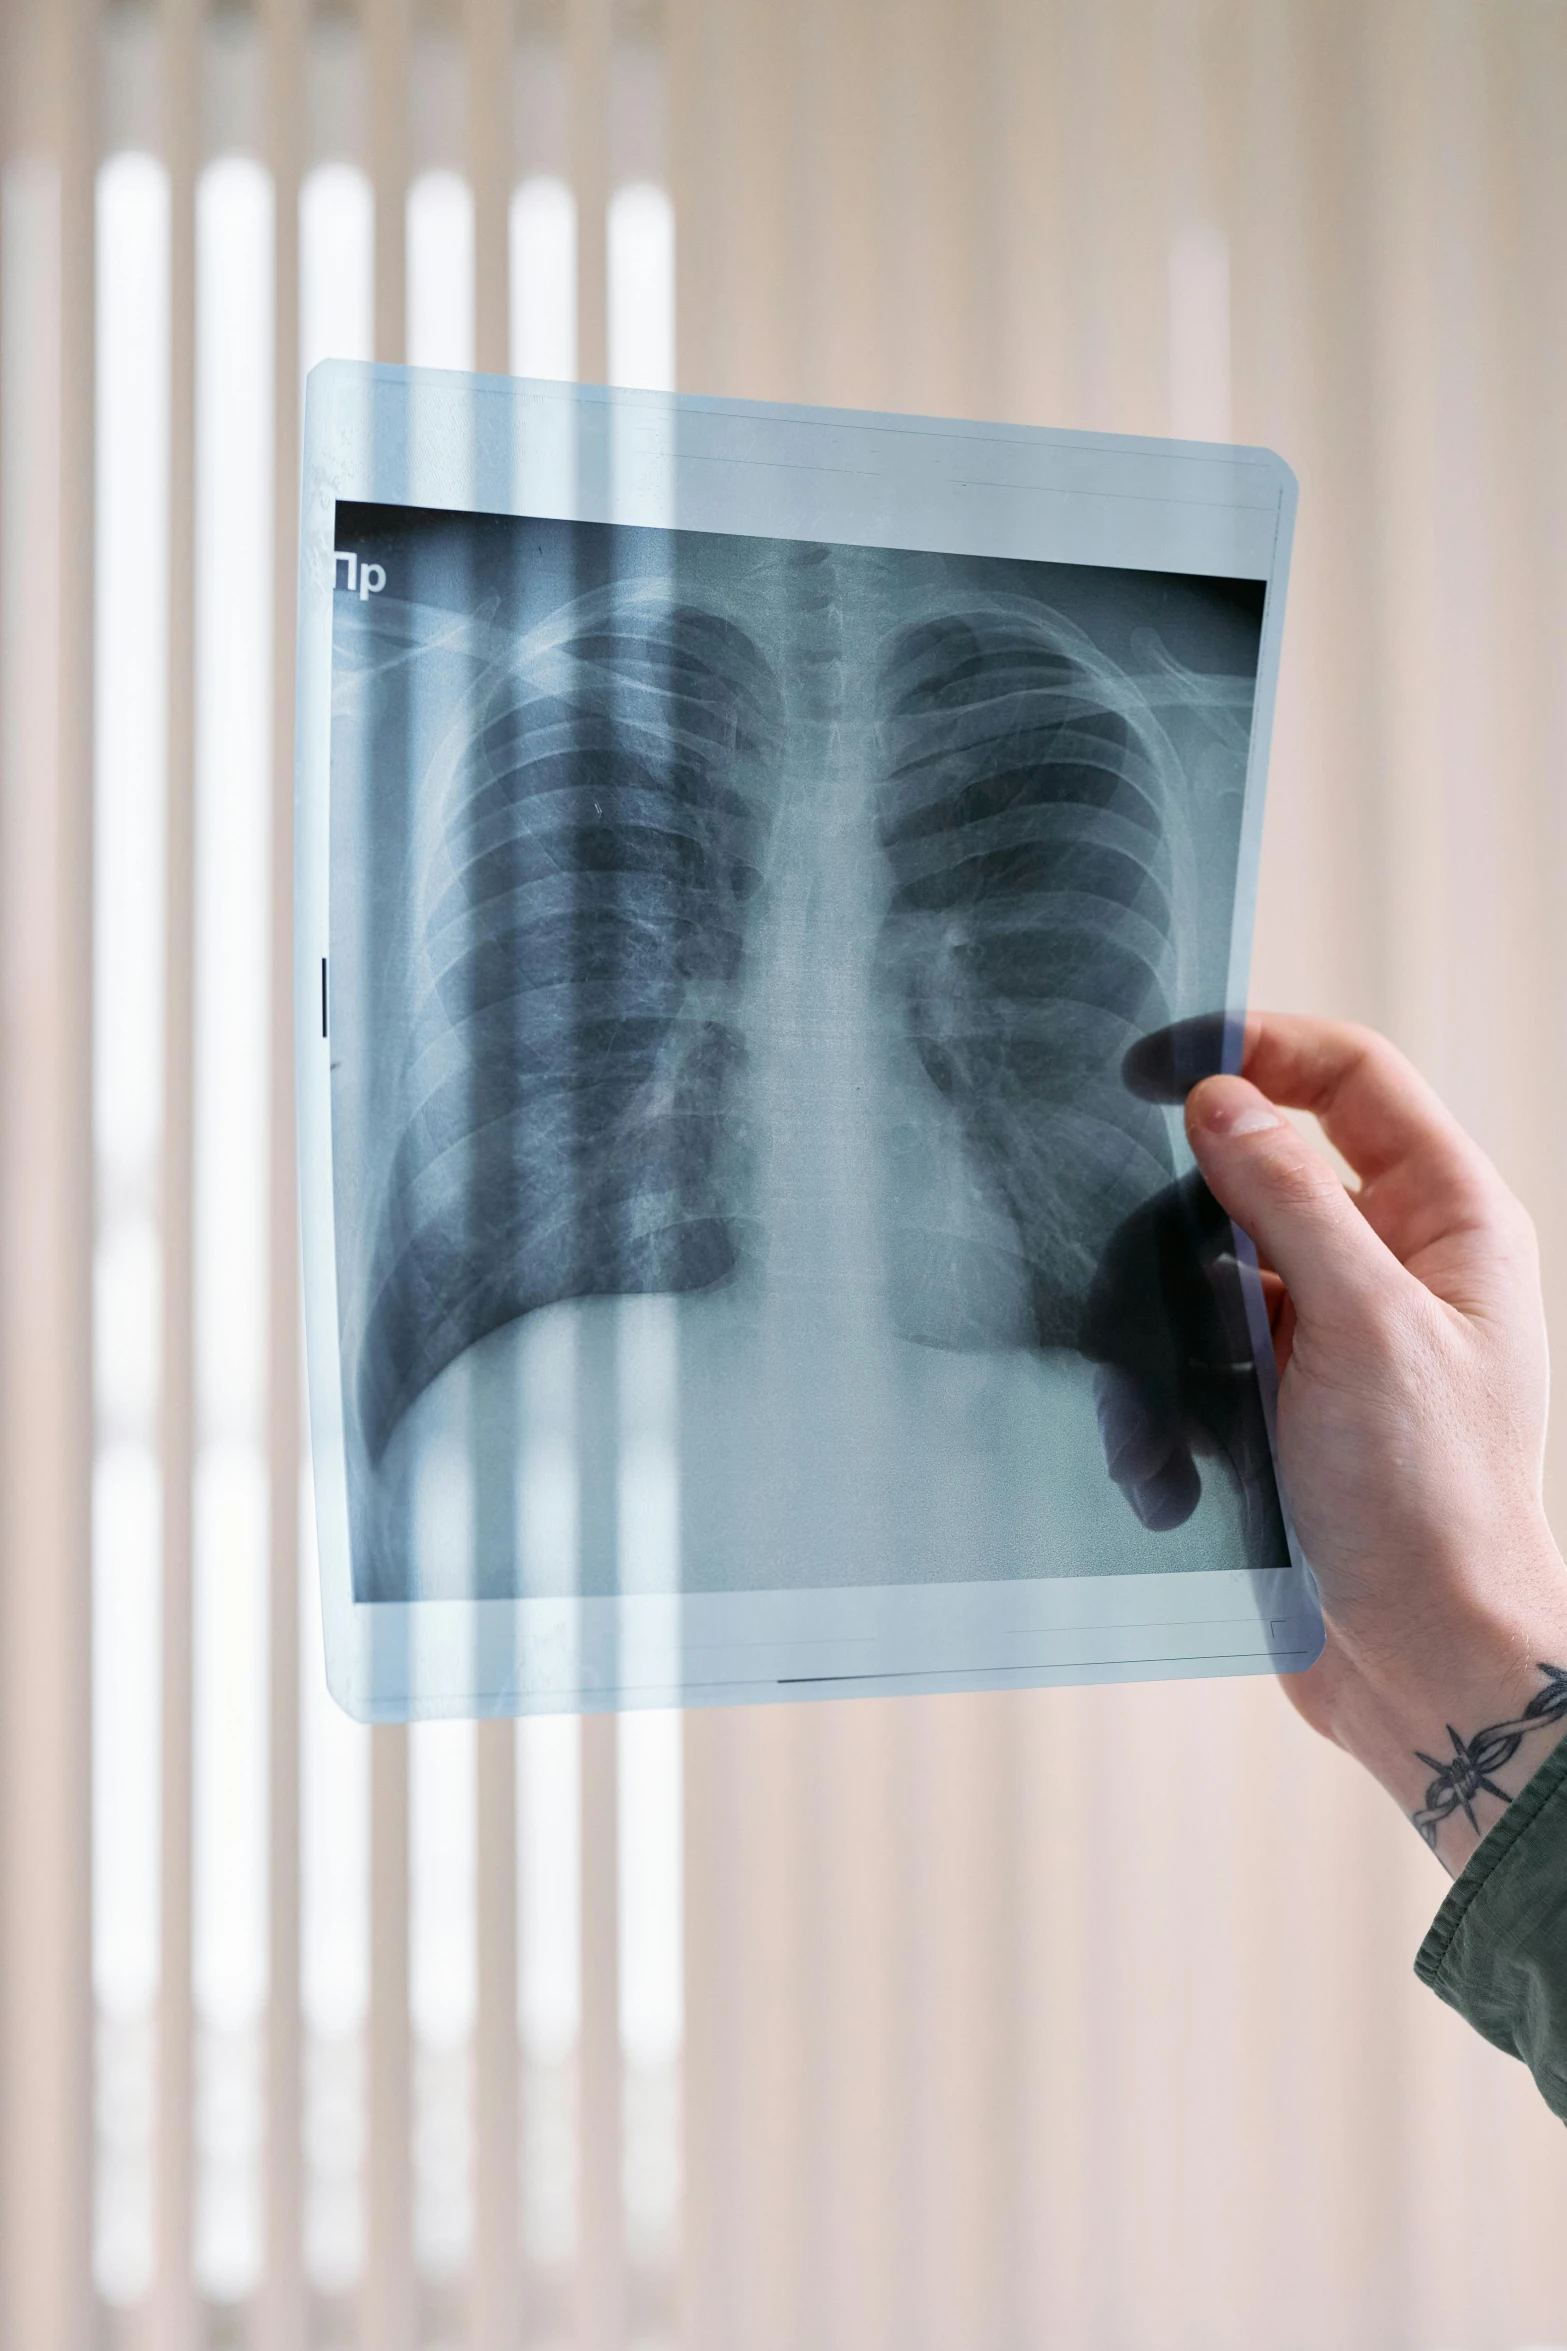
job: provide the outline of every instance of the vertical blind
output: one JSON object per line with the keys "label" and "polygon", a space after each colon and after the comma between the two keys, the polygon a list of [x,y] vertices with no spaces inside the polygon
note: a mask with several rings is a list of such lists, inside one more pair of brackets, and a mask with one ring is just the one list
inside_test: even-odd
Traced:
{"label": "vertical blind", "polygon": [[298,1356],[289,1008],[294,533],[303,378],[328,353],[735,393],[1270,442],[1303,489],[1258,929],[1258,998],[1374,1020],[1416,1054],[1541,1218],[1552,1304],[1567,1308],[1567,1263],[1551,1222],[1567,1159],[1563,1113],[1567,524],[1567,13],[1557,0],[662,0],[361,0],[360,7],[4,0],[0,282],[0,2346],[591,2351],[1070,2345],[1073,2351],[1502,2351],[1567,2342],[1567,2151],[1524,2077],[1415,1987],[1408,1964],[1443,1882],[1406,1823],[1257,1682],[364,1732],[325,1695]]}

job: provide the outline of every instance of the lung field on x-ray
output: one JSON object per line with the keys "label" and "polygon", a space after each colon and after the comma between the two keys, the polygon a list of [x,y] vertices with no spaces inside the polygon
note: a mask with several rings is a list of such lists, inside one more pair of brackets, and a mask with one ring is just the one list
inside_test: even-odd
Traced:
{"label": "lung field on x-ray", "polygon": [[484,667],[439,758],[423,856],[415,859],[417,1001],[404,1059],[395,1144],[383,1182],[365,1289],[356,1396],[368,1452],[378,1460],[405,1409],[467,1345],[534,1308],[572,1297],[706,1289],[732,1272],[737,1254],[728,1209],[739,1183],[729,1085],[740,1053],[733,1015],[749,902],[760,886],[765,813],[747,782],[776,734],[777,691],[753,643],[720,615],[593,593],[569,607],[569,627]]}
{"label": "lung field on x-ray", "polygon": [[[1060,614],[1013,596],[957,595],[948,610],[901,633],[877,680],[886,715],[887,770],[878,793],[879,834],[895,884],[878,950],[882,985],[902,1014],[928,1077],[954,1109],[972,1154],[975,1183],[994,1186],[1009,1219],[1028,1303],[1028,1336],[1042,1346],[1074,1346],[1086,1292],[1111,1231],[1173,1172],[1165,1121],[1120,1083],[1120,1061],[1131,1040],[1170,1019],[1179,958],[1170,828],[1182,820],[1128,695],[1093,648]],[[905,1254],[903,1315],[931,1337],[962,1336],[962,1302],[941,1278],[956,1212]]]}
{"label": "lung field on x-ray", "polygon": [[479,1342],[559,1302],[650,1293],[723,1301],[773,1345],[736,1363],[814,1348],[856,1411],[894,1349],[1072,1351],[1107,1242],[1177,1170],[1169,1122],[1121,1083],[1125,1046],[1153,1026],[1224,999],[1261,586],[983,559],[378,508],[340,509],[339,539],[384,569],[380,595],[337,597],[332,817],[334,1170],[350,1477],[370,1480],[419,1399]]}

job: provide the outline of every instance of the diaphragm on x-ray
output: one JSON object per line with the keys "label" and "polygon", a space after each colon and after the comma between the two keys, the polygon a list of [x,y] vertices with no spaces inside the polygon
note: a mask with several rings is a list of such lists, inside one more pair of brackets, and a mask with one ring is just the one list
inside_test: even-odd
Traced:
{"label": "diaphragm on x-ray", "polygon": [[1196,1176],[1181,1124],[1184,1083],[1237,1059],[1293,480],[1269,454],[329,364],[310,379],[302,549],[298,948],[301,1166],[311,1404],[329,1683],[365,1719],[983,1687],[1301,1666],[1320,1647],[1320,1622],[1273,1475],[1270,1348],[1254,1265]]}

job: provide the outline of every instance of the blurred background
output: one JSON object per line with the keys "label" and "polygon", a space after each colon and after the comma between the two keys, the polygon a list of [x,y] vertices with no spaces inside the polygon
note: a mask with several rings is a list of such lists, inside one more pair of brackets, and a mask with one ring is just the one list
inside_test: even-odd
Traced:
{"label": "blurred background", "polygon": [[[293,578],[302,371],[326,353],[1272,445],[1298,470],[1302,496],[1257,928],[1256,1000],[1372,1020],[1408,1050],[1495,1155],[1540,1222],[1556,1329],[1567,1330],[1567,792],[1567,6],[1552,0],[259,0],[2,0],[0,218],[0,2339],[5,2351],[499,2351],[1504,2351],[1567,2342],[1567,2143],[1524,2077],[1415,1985],[1409,1963],[1446,1882],[1406,1822],[1255,1681],[368,1734],[334,1712],[323,1687],[301,1422],[289,1011]],[[1567,1502],[1567,1419],[1551,1456],[1555,1508]]]}

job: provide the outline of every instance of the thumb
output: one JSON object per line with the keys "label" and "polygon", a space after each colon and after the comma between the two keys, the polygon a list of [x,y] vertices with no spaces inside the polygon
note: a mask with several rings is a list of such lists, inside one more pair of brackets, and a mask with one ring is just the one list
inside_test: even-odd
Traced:
{"label": "thumb", "polygon": [[1368,1287],[1384,1288],[1398,1263],[1366,1222],[1332,1168],[1254,1085],[1234,1075],[1206,1078],[1187,1096],[1186,1123],[1191,1146],[1211,1191],[1282,1278],[1298,1315],[1305,1323],[1362,1315]]}

